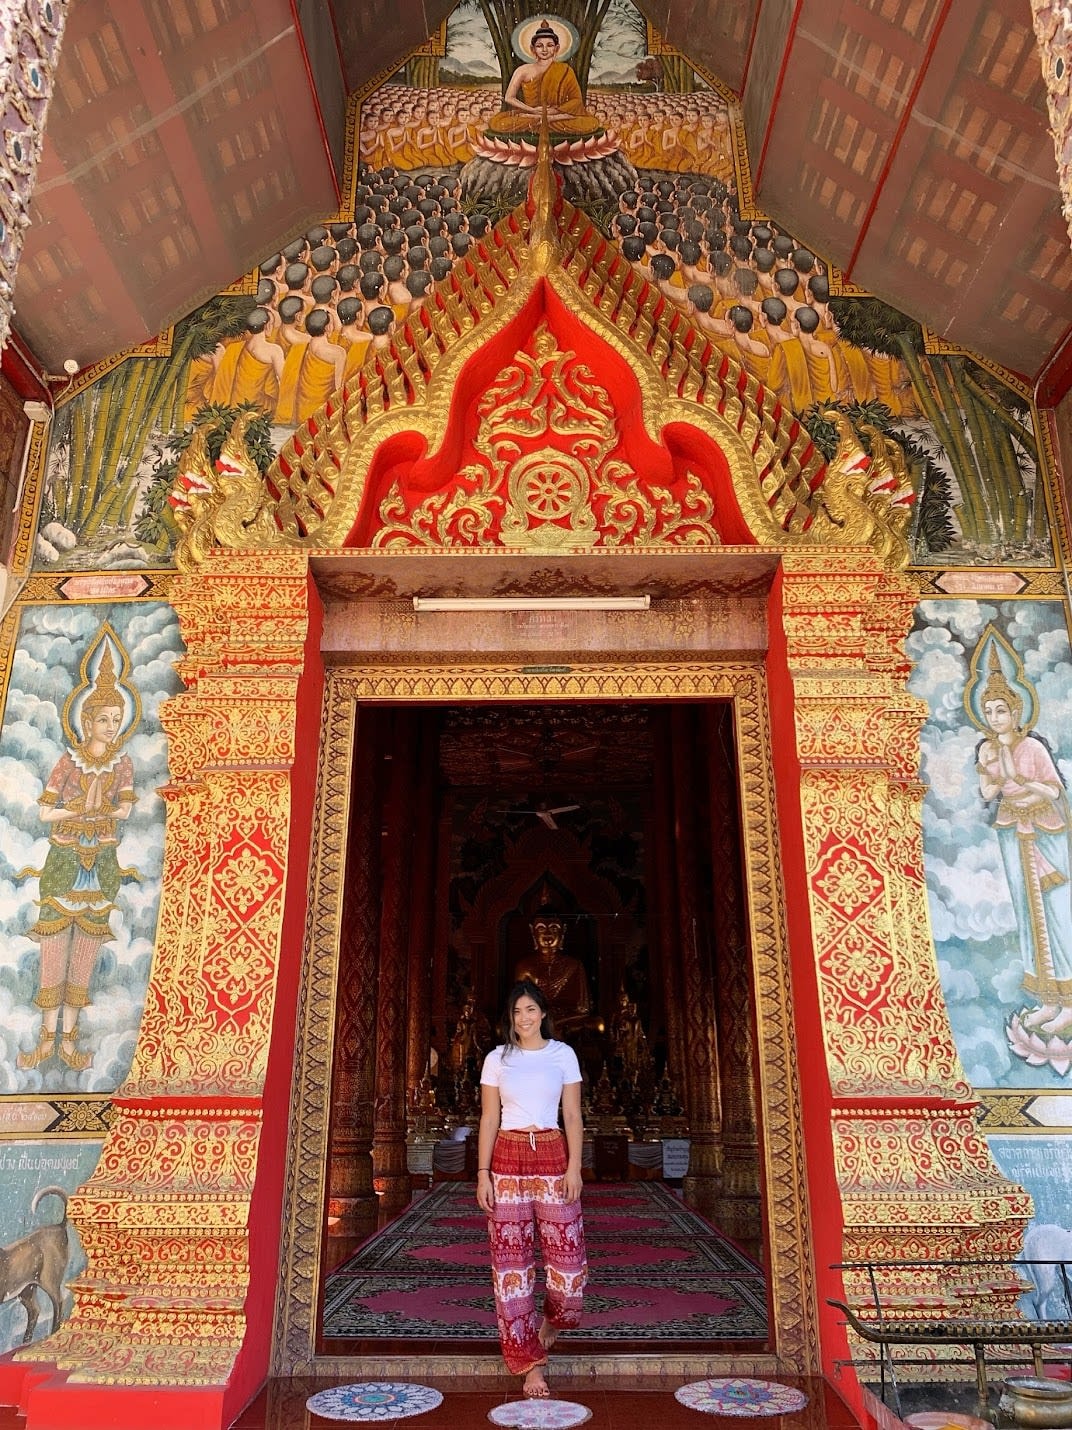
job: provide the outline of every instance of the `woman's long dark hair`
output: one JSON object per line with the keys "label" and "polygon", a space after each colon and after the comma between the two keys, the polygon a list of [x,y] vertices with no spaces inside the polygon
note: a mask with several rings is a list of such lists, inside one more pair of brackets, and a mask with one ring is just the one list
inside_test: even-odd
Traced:
{"label": "woman's long dark hair", "polygon": [[539,986],[530,980],[525,979],[514,984],[508,993],[501,1028],[506,1051],[519,1046],[514,1024],[514,1013],[517,1002],[526,996],[536,1003],[541,1012],[540,1036],[546,1040],[553,1038],[553,1022],[547,998]]}

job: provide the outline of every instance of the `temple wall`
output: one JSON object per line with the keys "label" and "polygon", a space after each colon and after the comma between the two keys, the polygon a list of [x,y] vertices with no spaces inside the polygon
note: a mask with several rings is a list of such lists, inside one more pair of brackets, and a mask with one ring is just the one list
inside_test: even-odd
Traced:
{"label": "temple wall", "polygon": [[[289,1076],[319,715],[315,612],[302,556],[243,587],[243,556],[217,561],[211,582],[175,572],[176,502],[228,460],[263,473],[317,405],[314,387],[295,384],[291,408],[238,367],[251,311],[280,304],[266,264],[136,354],[78,377],[55,414],[48,453],[31,464],[16,539],[26,554],[0,640],[0,1208],[0,1241],[7,1246],[59,1217],[60,1191],[77,1200],[84,1226],[100,1222],[99,1263],[119,1280],[130,1206],[176,1194],[185,1241],[166,1246],[162,1217],[136,1246],[162,1258],[176,1304],[187,1287],[179,1254],[204,1224],[228,1302],[196,1353],[164,1364],[159,1376],[216,1385],[240,1353],[246,1288],[272,1285],[282,1190],[281,1114],[264,1142],[259,1116],[269,1088],[282,1107]],[[823,1162],[821,1185],[850,1209],[850,1249],[881,1254],[882,1237],[868,1239],[871,1208],[911,1201],[915,1173],[955,1225],[960,1189],[986,1174],[984,1152],[940,1165],[942,1097],[957,1104],[951,1142],[970,1142],[972,1097],[998,1169],[1036,1198],[1028,1246],[1041,1257],[1072,1250],[1072,1037],[1028,1026],[1040,1006],[1023,973],[1044,947],[1072,954],[1066,835],[1047,846],[1042,915],[1002,858],[995,811],[976,773],[990,654],[1022,698],[1060,776],[1072,777],[1072,661],[1064,531],[1048,438],[1021,383],[966,354],[948,351],[912,322],[855,293],[840,294],[826,264],[795,244],[802,294],[857,377],[859,391],[828,394],[786,377],[783,398],[830,460],[839,440],[822,401],[896,442],[914,489],[905,611],[919,592],[911,634],[877,674],[860,659],[859,707],[901,712],[873,745],[862,728],[829,731],[807,748],[807,722],[832,700],[819,669],[837,672],[838,645],[789,652],[804,715],[778,760],[793,773],[804,873],[793,893],[818,898],[828,851],[816,836],[826,799],[848,826],[865,795],[868,840],[898,825],[881,854],[886,875],[905,856],[874,945],[899,947],[902,1006],[889,1016],[879,965],[823,965],[796,903],[798,979],[820,1019],[829,1077],[807,1112]],[[52,847],[39,800],[65,753],[84,739],[78,713],[99,680],[106,648],[121,695],[120,750],[129,759],[135,802],[113,837],[119,881],[106,912],[110,938],[82,931],[86,997],[56,1004],[61,1035],[42,1048],[41,944],[30,935],[46,901],[78,888],[82,830],[41,887]],[[718,181],[728,203],[742,159],[740,116],[700,75],[687,98],[613,78],[609,56],[588,102],[621,129],[625,154],[638,171]],[[444,117],[451,77],[478,79],[487,45],[471,32],[450,37],[433,83],[391,84],[369,98],[354,142],[378,184],[387,168],[430,169],[455,188],[471,136],[488,118],[490,96],[470,85],[462,129]],[[914,988],[932,985],[928,932],[903,920],[919,876],[925,877],[941,993],[927,1008],[926,1039],[905,1015]],[[270,1294],[255,1307],[247,1380],[253,1385],[268,1361]],[[691,105],[711,131],[710,159],[666,138]],[[87,1254],[71,1221],[59,1310],[67,1318]],[[870,611],[827,596],[831,630],[842,618],[867,644]],[[22,1342],[26,1311],[14,1300],[0,1304],[0,1349]],[[908,689],[926,710],[897,707],[897,663],[915,662]],[[867,1182],[869,1148],[894,1146],[880,1188]],[[87,768],[79,797],[102,815],[95,777],[112,753]],[[49,1314],[42,1298],[33,1351],[51,1357]],[[922,799],[923,868],[909,867],[916,808]],[[832,303],[804,297],[809,272],[829,279]],[[172,809],[171,882],[163,880],[165,803]],[[832,1260],[847,1246],[830,1217],[821,1249]],[[179,1344],[184,1330],[174,1303],[156,1322]],[[192,1158],[152,1180],[165,1146]],[[1028,1313],[1054,1315],[1050,1289],[1040,1285]],[[233,837],[240,818],[256,824],[255,850]],[[723,333],[712,352],[742,360],[740,345]],[[954,1051],[929,1037],[949,1014]],[[809,596],[811,629],[822,630],[822,594]],[[85,1328],[100,1307],[82,1284]],[[141,1308],[128,1305],[116,1336],[127,1334]],[[243,401],[259,414],[234,436]],[[107,1344],[107,1316],[90,1327]],[[149,1372],[132,1357],[131,1383]],[[855,1039],[876,1041],[854,1060]],[[899,1105],[885,1122],[875,1104]]]}

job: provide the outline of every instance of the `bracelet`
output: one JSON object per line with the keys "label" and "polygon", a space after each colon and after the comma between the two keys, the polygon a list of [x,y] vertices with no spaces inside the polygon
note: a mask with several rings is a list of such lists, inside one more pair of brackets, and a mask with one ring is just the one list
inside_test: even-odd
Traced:
{"label": "bracelet", "polygon": [[490,1173],[491,1170],[489,1166],[484,1168],[477,1168],[478,1174],[481,1172],[486,1172]]}

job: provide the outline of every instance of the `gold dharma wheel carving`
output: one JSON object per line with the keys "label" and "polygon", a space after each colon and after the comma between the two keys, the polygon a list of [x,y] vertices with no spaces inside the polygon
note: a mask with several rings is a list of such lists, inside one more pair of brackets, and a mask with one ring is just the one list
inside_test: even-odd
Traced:
{"label": "gold dharma wheel carving", "polygon": [[508,503],[502,526],[503,538],[512,545],[545,547],[571,545],[594,545],[597,534],[597,522],[591,506],[592,481],[587,464],[576,457],[549,446],[520,457],[512,463],[508,472]]}

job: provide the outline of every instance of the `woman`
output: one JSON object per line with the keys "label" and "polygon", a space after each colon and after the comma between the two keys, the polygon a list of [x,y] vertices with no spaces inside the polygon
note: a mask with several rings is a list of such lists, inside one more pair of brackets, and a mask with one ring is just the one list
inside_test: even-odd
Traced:
{"label": "woman", "polygon": [[[580,1204],[582,1135],[580,1068],[572,1048],[552,1038],[547,999],[535,982],[522,979],[509,992],[503,1023],[504,1042],[485,1057],[481,1078],[482,1110],[479,1132],[477,1202],[489,1217],[493,1287],[503,1356],[510,1372],[523,1376],[523,1394],[529,1398],[547,1398],[549,1393],[543,1369],[558,1332],[578,1326],[587,1271]],[[535,1306],[534,1220],[539,1229],[546,1276],[543,1319],[538,1327]],[[565,1133],[557,1128],[560,1102]]]}

